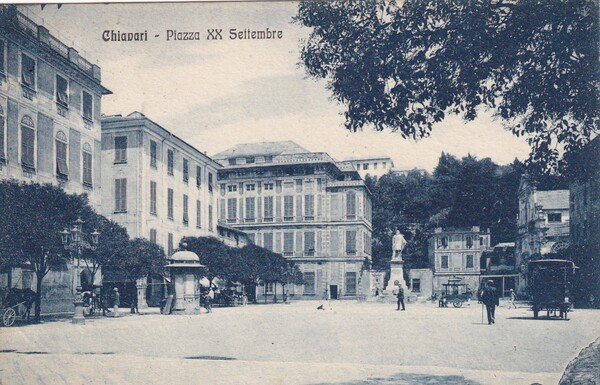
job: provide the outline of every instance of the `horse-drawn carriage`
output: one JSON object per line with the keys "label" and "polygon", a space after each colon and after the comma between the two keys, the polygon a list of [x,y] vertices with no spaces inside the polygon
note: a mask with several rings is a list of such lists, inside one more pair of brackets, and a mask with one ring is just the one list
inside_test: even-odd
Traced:
{"label": "horse-drawn carriage", "polygon": [[2,319],[2,325],[6,327],[12,326],[19,315],[21,318],[29,320],[31,309],[35,301],[36,293],[30,289],[9,288],[11,289],[5,289],[0,291],[0,312]]}
{"label": "horse-drawn carriage", "polygon": [[528,285],[532,304],[533,316],[537,319],[540,311],[546,310],[548,317],[555,316],[567,320],[569,312],[572,306],[570,295],[572,291],[572,285],[573,277],[577,268],[572,261],[556,259],[529,261],[528,274],[529,281]]}
{"label": "horse-drawn carriage", "polygon": [[447,307],[447,304],[450,303],[456,308],[462,307],[463,303],[468,301],[472,298],[472,293],[470,289],[467,284],[463,283],[461,278],[456,277],[448,278],[448,282],[443,284],[444,289],[439,300],[439,307]]}

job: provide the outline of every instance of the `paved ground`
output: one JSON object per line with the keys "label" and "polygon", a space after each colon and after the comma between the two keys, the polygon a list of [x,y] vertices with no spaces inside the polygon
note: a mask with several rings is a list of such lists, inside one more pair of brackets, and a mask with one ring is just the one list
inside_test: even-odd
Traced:
{"label": "paved ground", "polygon": [[138,315],[115,319],[107,318],[90,320],[83,326],[72,325],[66,321],[0,329],[0,383],[5,384],[121,384],[125,383],[160,384],[432,384],[557,384],[568,362],[600,334],[600,311],[579,310],[571,314],[570,321],[533,320],[528,309],[508,310],[500,307],[496,325],[481,324],[481,307],[475,303],[460,309],[440,309],[431,304],[409,304],[407,312],[395,312],[392,305],[376,303],[332,302],[333,310],[317,311],[315,302],[301,302],[288,305],[258,305],[241,308],[219,308],[209,315],[186,316]]}

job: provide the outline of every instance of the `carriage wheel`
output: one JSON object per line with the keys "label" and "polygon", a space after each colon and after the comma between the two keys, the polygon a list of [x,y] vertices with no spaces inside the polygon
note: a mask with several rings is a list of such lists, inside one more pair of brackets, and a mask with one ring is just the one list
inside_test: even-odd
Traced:
{"label": "carriage wheel", "polygon": [[16,311],[12,308],[6,308],[3,314],[2,321],[4,326],[9,327],[13,325],[16,319]]}
{"label": "carriage wheel", "polygon": [[459,308],[462,307],[463,303],[463,302],[459,300],[455,300],[453,303],[453,305],[455,308]]}

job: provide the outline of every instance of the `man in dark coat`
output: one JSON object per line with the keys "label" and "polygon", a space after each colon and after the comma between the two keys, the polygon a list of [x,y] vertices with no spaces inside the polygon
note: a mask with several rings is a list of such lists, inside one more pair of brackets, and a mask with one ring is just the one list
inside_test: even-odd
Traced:
{"label": "man in dark coat", "polygon": [[403,286],[398,285],[397,300],[397,310],[400,310],[400,305],[402,308],[401,310],[403,311],[405,310],[404,299],[404,289],[401,287]]}
{"label": "man in dark coat", "polygon": [[488,323],[490,325],[495,323],[495,307],[499,305],[499,298],[498,293],[494,286],[493,280],[489,280],[487,284],[482,291],[480,296],[481,300],[486,307]]}

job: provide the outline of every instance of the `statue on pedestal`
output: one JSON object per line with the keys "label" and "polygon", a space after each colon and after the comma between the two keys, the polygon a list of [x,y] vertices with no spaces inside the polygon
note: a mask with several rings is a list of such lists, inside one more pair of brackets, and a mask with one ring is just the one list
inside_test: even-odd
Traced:
{"label": "statue on pedestal", "polygon": [[393,251],[392,260],[397,260],[402,261],[402,252],[404,248],[405,248],[407,243],[404,237],[400,231],[396,229],[396,233],[393,237],[392,242]]}

